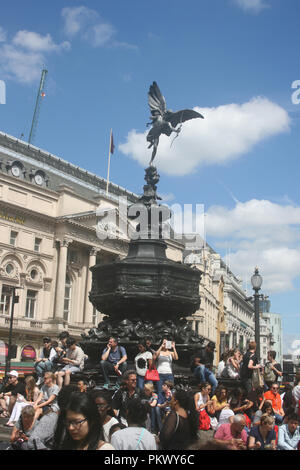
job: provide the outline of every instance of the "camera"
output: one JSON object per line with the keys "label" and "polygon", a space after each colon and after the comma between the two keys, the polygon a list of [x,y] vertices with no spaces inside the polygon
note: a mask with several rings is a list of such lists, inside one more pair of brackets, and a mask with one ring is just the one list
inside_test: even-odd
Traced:
{"label": "camera", "polygon": [[168,349],[172,349],[172,345],[171,341],[166,341],[166,348]]}

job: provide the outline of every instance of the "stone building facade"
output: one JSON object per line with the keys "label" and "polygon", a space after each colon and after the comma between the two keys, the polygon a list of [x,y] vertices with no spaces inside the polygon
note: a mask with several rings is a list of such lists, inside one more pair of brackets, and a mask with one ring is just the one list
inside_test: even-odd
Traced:
{"label": "stone building facade", "polygon": [[254,339],[254,309],[252,304],[247,300],[247,296],[242,286],[242,282],[232,273],[219,254],[218,254],[205,242],[203,248],[194,252],[185,252],[184,257],[184,262],[196,267],[202,271],[202,278],[200,284],[200,290],[201,302],[199,310],[189,319],[192,323],[194,329],[208,340],[215,342],[216,346],[215,359],[215,365],[219,360],[220,354],[226,350],[237,347],[245,351],[249,342]]}
{"label": "stone building facade", "polygon": [[[124,205],[135,202],[138,196],[110,182],[108,194],[106,194],[106,180],[27,143],[16,139],[0,132],[0,340],[7,344],[12,302],[12,286],[18,287],[16,293],[19,297],[19,302],[14,305],[13,344],[17,345],[16,360],[33,359],[39,354],[43,336],[49,336],[54,340],[62,330],[67,330],[78,339],[85,330],[97,324],[101,319],[101,312],[96,312],[89,300],[88,295],[91,285],[91,272],[89,268],[97,263],[103,263],[126,256],[129,242],[128,231],[120,232],[116,226],[120,218],[119,201],[121,197]],[[176,261],[182,260],[182,245],[176,241],[168,240],[167,256]],[[115,213],[115,224],[107,219],[107,213]],[[127,219],[122,226],[128,228]]]}

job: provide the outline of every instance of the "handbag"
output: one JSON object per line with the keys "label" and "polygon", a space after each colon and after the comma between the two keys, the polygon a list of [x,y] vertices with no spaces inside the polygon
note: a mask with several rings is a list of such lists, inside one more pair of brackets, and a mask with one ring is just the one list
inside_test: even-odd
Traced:
{"label": "handbag", "polygon": [[160,379],[159,374],[156,368],[154,367],[150,369],[147,369],[145,376],[145,380],[152,381],[152,382],[161,380]]}
{"label": "handbag", "polygon": [[211,425],[211,419],[207,413],[205,409],[201,409],[199,413],[199,419],[198,430],[209,430]]}
{"label": "handbag", "polygon": [[226,365],[221,374],[221,378],[226,378],[237,379],[239,376],[239,374],[233,366],[230,363]]}
{"label": "handbag", "polygon": [[270,363],[266,363],[265,365],[264,372],[264,378],[265,382],[268,382],[273,383],[276,379],[275,373],[273,371],[270,366]]}
{"label": "handbag", "polygon": [[264,381],[262,376],[259,370],[258,369],[254,369],[253,371],[252,378],[252,386],[255,390],[256,389],[259,387],[263,387],[264,385]]}

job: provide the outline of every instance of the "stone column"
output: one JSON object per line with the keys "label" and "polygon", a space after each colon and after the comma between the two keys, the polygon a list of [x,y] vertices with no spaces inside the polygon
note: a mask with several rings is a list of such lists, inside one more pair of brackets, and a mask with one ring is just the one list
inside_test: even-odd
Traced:
{"label": "stone column", "polygon": [[72,240],[62,239],[64,240],[59,241],[60,247],[59,253],[57,281],[56,282],[56,296],[55,307],[54,318],[59,319],[63,319],[64,300],[65,294],[65,284],[67,264],[67,253],[69,244],[72,243]]}
{"label": "stone column", "polygon": [[92,247],[89,252],[89,257],[87,273],[86,280],[86,290],[85,309],[84,322],[87,323],[92,323],[93,307],[92,303],[89,300],[89,299],[88,295],[91,289],[92,283],[92,273],[89,268],[95,265],[96,264],[96,260],[97,252],[101,251],[95,247]]}

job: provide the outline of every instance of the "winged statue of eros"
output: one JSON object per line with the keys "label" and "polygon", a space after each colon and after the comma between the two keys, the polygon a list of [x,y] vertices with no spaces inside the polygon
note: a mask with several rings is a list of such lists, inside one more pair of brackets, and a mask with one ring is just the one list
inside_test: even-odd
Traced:
{"label": "winged statue of eros", "polygon": [[[148,101],[151,113],[151,122],[147,124],[152,126],[147,136],[147,141],[150,142],[149,148],[153,147],[150,165],[151,166],[156,154],[160,135],[163,134],[170,136],[173,131],[178,135],[181,129],[182,122],[196,118],[204,118],[201,114],[193,110],[186,109],[175,112],[170,111],[172,110],[167,110],[166,105],[166,101],[159,88],[156,82],[154,81],[149,90],[148,95]],[[180,125],[177,129],[178,123]]]}

